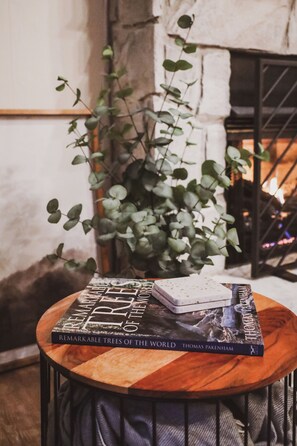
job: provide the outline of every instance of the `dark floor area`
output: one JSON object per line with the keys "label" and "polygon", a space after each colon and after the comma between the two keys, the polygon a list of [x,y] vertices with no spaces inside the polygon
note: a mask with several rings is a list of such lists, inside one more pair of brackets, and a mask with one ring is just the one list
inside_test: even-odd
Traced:
{"label": "dark floor area", "polygon": [[39,419],[39,364],[35,364],[29,366],[6,372],[0,374],[0,446],[40,446]]}

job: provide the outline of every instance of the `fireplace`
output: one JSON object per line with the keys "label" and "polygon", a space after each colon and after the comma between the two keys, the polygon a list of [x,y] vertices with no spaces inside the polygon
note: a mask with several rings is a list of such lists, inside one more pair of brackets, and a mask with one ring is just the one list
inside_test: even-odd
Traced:
{"label": "fireplace", "polygon": [[252,266],[252,277],[258,277],[267,272],[278,275],[293,281],[297,281],[297,276],[289,272],[289,268],[296,264],[297,253],[297,58],[290,58],[265,56],[258,54],[233,53],[231,57],[231,79],[230,83],[231,101],[231,115],[226,121],[228,144],[249,149],[251,151],[259,152],[259,142],[270,152],[270,161],[264,162],[254,159],[251,168],[244,174],[231,177],[232,186],[226,197],[228,211],[236,217],[236,224],[243,253],[231,253],[227,263],[228,267],[250,262]]}

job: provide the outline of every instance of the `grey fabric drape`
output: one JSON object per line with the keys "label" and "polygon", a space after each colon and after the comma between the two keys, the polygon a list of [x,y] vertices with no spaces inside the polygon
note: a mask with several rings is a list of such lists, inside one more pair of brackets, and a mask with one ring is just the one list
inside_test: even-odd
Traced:
{"label": "grey fabric drape", "polygon": [[[96,430],[97,446],[119,446],[120,432],[119,398],[94,390],[89,390],[76,384],[73,391],[74,423],[74,446],[92,446],[91,392],[95,392]],[[130,446],[148,446],[152,444],[152,404],[145,400],[125,399],[125,445]],[[216,404],[210,401],[197,401],[189,403],[189,446],[214,446],[216,442]],[[182,403],[168,402],[158,402],[156,406],[158,446],[180,446],[184,444],[184,407]],[[223,399],[220,405],[220,438],[222,446],[243,446],[243,431],[242,416],[244,412],[244,396],[236,396]],[[249,446],[266,446],[267,432],[267,395],[268,391],[266,388],[249,393]],[[283,382],[276,382],[272,387],[271,446],[282,445],[284,436],[284,387]],[[70,425],[69,421],[70,403],[70,387],[68,381],[61,387],[58,398],[61,442],[60,446],[70,446]],[[288,411],[287,415],[288,425],[288,446],[292,444],[292,391],[289,387],[288,396]],[[53,416],[51,412],[48,438],[50,446],[56,446],[53,433]]]}

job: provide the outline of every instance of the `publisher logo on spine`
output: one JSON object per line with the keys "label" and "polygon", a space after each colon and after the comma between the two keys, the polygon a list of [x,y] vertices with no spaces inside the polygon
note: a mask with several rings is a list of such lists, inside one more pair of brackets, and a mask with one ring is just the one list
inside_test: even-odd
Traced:
{"label": "publisher logo on spine", "polygon": [[258,355],[258,347],[254,345],[251,345],[250,348],[250,355]]}

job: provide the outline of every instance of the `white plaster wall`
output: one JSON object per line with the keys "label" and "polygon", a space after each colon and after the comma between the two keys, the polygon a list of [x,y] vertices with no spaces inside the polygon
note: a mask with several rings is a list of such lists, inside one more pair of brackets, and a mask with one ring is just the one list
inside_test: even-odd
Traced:
{"label": "white plaster wall", "polygon": [[[76,153],[73,149],[64,149],[73,139],[67,135],[68,122],[64,119],[21,120],[15,119],[7,121],[0,120],[1,147],[2,159],[0,166],[0,232],[1,236],[0,251],[0,280],[16,271],[23,270],[53,251],[60,242],[65,242],[65,249],[74,249],[82,253],[82,260],[89,256],[95,256],[95,248],[94,237],[92,233],[85,236],[80,224],[68,232],[63,229],[61,224],[51,224],[47,222],[48,214],[46,210],[47,202],[53,198],[58,198],[61,210],[66,213],[74,204],[83,203],[82,219],[89,218],[93,216],[92,197],[87,180],[89,172],[87,165],[72,166],[71,162]],[[83,121],[79,125],[83,131]],[[67,220],[62,218],[62,223]]]}
{"label": "white plaster wall", "polygon": [[100,56],[100,49],[105,39],[106,18],[104,0],[0,0],[0,58],[1,62],[0,83],[0,108],[46,108],[70,108],[74,98],[69,93],[61,94],[55,94],[56,80],[58,75],[62,75],[71,81],[75,87],[79,87],[87,102],[93,103],[99,90],[103,68]]}
{"label": "white plaster wall", "polygon": [[[1,117],[0,122],[0,151],[1,155],[0,172],[0,280],[19,270],[25,270],[33,263],[53,251],[60,242],[65,242],[65,248],[80,250],[84,259],[88,256],[95,256],[95,244],[93,234],[85,236],[80,225],[68,232],[64,231],[61,224],[52,225],[47,222],[46,204],[53,197],[59,198],[61,209],[67,212],[72,205],[79,203],[84,205],[82,218],[89,218],[93,216],[92,197],[87,179],[89,171],[86,165],[72,166],[71,162],[77,152],[65,146],[74,139],[67,134],[69,118],[12,119]],[[67,92],[55,92],[58,74],[68,78],[75,88],[80,87],[85,103],[94,104],[101,84],[104,67],[100,57],[101,49],[106,40],[106,6],[104,0],[0,0],[0,58],[1,62],[0,79],[0,109],[70,109],[75,97]],[[84,124],[80,122],[81,132],[85,131]]]}

